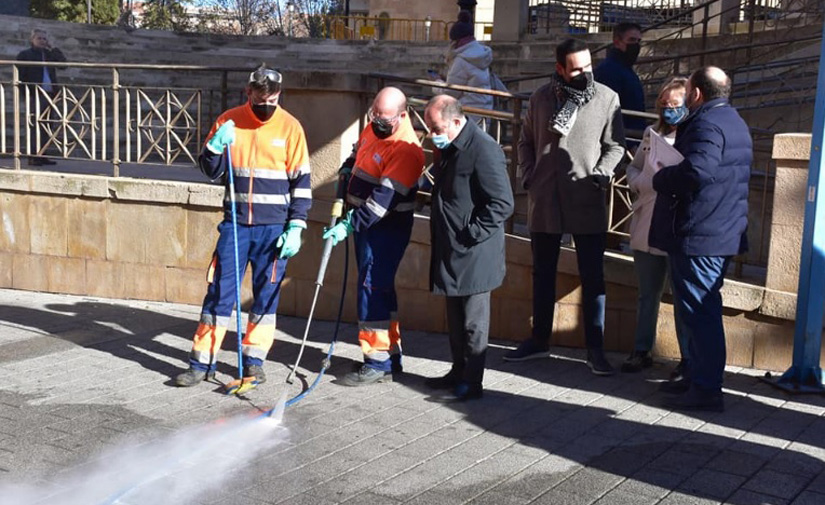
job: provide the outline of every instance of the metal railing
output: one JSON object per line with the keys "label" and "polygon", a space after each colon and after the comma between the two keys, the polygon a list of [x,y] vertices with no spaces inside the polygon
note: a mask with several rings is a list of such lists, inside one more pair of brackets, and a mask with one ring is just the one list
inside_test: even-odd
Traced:
{"label": "metal railing", "polygon": [[[449,41],[449,30],[455,22],[426,18],[422,19],[406,18],[393,18],[378,16],[349,16],[329,15],[322,18],[320,33],[320,37],[337,40],[377,40],[419,42]],[[492,23],[475,22],[475,35],[478,40],[489,40],[492,32]]]}
{"label": "metal railing", "polygon": [[690,8],[696,3],[692,0],[613,0],[609,2],[604,1],[572,0],[551,1],[543,0],[530,0],[528,10],[528,22],[527,33],[532,34],[564,33],[575,34],[607,32],[611,31],[615,25],[621,22],[633,22],[646,26],[668,19],[671,24],[691,24]]}
{"label": "metal railing", "polygon": [[[372,73],[368,76],[375,79],[378,89],[389,83],[402,86],[410,97],[409,102],[411,116],[416,118],[415,126],[424,132],[428,130],[422,118],[424,106],[432,95],[432,88],[475,93],[493,96],[499,103],[499,110],[492,110],[468,107],[464,107],[465,113],[488,123],[488,132],[501,146],[508,160],[508,175],[516,198],[527,194],[521,187],[518,165],[518,141],[521,134],[523,115],[529,95],[512,93],[457,85],[448,85],[443,82],[402,77],[388,74]],[[608,215],[608,234],[616,237],[618,242],[630,236],[627,230],[632,213],[632,197],[625,173],[619,172],[611,181],[611,185],[607,195]],[[506,226],[506,232],[527,236],[526,215],[513,214]],[[623,114],[643,118],[647,120],[655,120],[656,116],[652,114],[623,110]],[[639,141],[637,136],[628,139]]]}
{"label": "metal railing", "polygon": [[[54,66],[53,63],[8,61],[0,60],[0,70],[11,69],[11,81],[0,81],[0,154],[12,156],[14,169],[21,168],[23,158],[58,157],[64,159],[110,162],[116,178],[123,163],[154,165],[195,165],[203,140],[216,114],[227,108],[230,97],[228,90],[228,75],[233,72],[249,72],[250,69],[204,67],[200,66],[67,63],[59,63],[60,68],[82,68],[86,74],[94,74],[95,82],[68,85],[54,84],[49,91],[41,84],[20,81],[20,68]],[[215,75],[216,79],[206,79],[205,82],[220,82],[219,88],[209,89],[190,87],[162,87],[144,84],[140,74],[146,71],[161,73],[196,72]],[[124,72],[133,74],[134,79],[124,80]]]}

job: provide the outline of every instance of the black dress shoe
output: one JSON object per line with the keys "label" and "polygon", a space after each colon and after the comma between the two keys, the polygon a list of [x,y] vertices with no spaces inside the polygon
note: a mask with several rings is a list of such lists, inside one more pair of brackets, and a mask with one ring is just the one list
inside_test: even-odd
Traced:
{"label": "black dress shoe", "polygon": [[660,383],[659,387],[659,391],[668,394],[682,394],[687,392],[690,388],[691,384],[691,380],[683,377],[676,380],[672,380],[665,382]]}
{"label": "black dress shoe", "polygon": [[425,385],[427,388],[439,390],[442,389],[452,389],[456,387],[458,382],[455,375],[450,372],[443,376],[439,377],[427,378],[425,381]]}
{"label": "black dress shoe", "polygon": [[674,410],[689,410],[700,411],[723,412],[724,406],[723,393],[720,391],[703,391],[694,386],[681,395],[668,397],[663,400],[664,406]]}
{"label": "black dress shoe", "polygon": [[54,161],[50,159],[46,158],[40,158],[42,166],[43,165],[55,165],[58,164]]}
{"label": "black dress shoe", "polygon": [[28,165],[33,166],[41,166],[44,164],[42,158],[30,157],[28,159]]}
{"label": "black dress shoe", "polygon": [[469,400],[480,399],[483,395],[483,387],[479,384],[470,384],[462,382],[454,387],[450,392],[434,396],[433,400],[440,403],[451,403],[464,402]]}

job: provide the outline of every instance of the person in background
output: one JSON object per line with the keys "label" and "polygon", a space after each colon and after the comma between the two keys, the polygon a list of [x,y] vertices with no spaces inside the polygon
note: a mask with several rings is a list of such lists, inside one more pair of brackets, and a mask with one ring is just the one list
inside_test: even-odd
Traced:
{"label": "person in background", "polygon": [[[621,372],[634,373],[651,366],[653,362],[650,354],[656,337],[660,301],[663,293],[668,270],[667,253],[649,246],[648,237],[656,196],[652,181],[655,172],[648,158],[652,136],[658,134],[673,146],[676,137],[677,125],[687,117],[689,109],[684,105],[687,79],[678,77],[670,80],[661,89],[656,102],[656,109],[659,117],[656,123],[645,130],[641,144],[632,161],[626,168],[629,185],[636,197],[633,203],[633,212],[630,225],[630,246],[633,252],[634,265],[638,281],[638,295],[637,316],[634,349],[621,366]],[[678,308],[679,303],[674,303],[675,328],[682,360],[671,375],[672,379],[680,376],[688,355],[688,340],[687,331]]]}
{"label": "person in background", "polygon": [[[57,88],[57,69],[53,66],[19,66],[19,77],[21,82],[28,85],[28,103],[29,113],[39,117],[39,111],[46,109],[46,97],[36,95],[38,86],[50,97],[56,96]],[[48,33],[44,30],[36,28],[32,30],[30,39],[31,47],[20,52],[17,56],[17,61],[38,62],[64,62],[68,60],[60,49],[52,46]],[[34,155],[29,157],[28,164],[33,166],[54,165],[55,162],[44,157]],[[31,132],[30,137],[29,150],[30,154],[36,154],[37,147],[36,140],[36,132]],[[48,132],[41,124],[41,143],[46,143]],[[36,119],[26,124],[40,124],[39,120]],[[39,101],[39,110],[37,105]]]}
{"label": "person in background", "polygon": [[[640,53],[640,43],[642,38],[640,25],[630,22],[616,24],[613,31],[613,44],[607,51],[607,57],[595,68],[594,75],[596,81],[609,87],[619,95],[621,109],[645,112],[645,103],[644,90],[641,82],[633,67]],[[646,128],[646,121],[642,118],[623,114],[623,123],[626,136],[631,138],[638,139]],[[639,144],[635,142],[628,142],[628,147],[633,148]]]}
{"label": "person in background", "polygon": [[[448,68],[446,79],[447,84],[467,86],[477,88],[492,89],[492,76],[490,68],[493,58],[491,49],[477,41],[474,36],[474,25],[472,19],[472,15],[469,11],[463,10],[459,12],[457,21],[453,24],[449,32],[450,46],[447,58]],[[493,96],[475,93],[469,93],[441,88],[435,88],[433,93],[441,93],[450,95],[458,99],[463,107],[469,107],[493,110]],[[467,116],[480,125],[486,131],[487,121],[477,116]]]}

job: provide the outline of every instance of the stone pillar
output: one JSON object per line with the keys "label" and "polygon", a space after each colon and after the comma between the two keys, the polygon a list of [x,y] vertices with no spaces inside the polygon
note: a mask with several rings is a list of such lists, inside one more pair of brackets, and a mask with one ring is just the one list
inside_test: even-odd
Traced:
{"label": "stone pillar", "polygon": [[776,163],[776,172],[771,223],[766,285],[766,297],[761,312],[774,316],[794,320],[795,314],[804,219],[811,140],[811,134],[801,134],[792,133],[775,135],[772,155]]}
{"label": "stone pillar", "polygon": [[[739,20],[739,12],[735,7],[740,4],[740,0],[720,0],[709,5],[707,9],[699,9],[693,13],[693,24],[700,23],[693,27],[693,37],[702,37],[703,27],[701,21],[707,16],[709,18],[707,28],[707,34],[714,35],[730,33],[730,24]],[[722,16],[717,15],[723,11],[727,11]]]}
{"label": "stone pillar", "polygon": [[495,3],[494,12],[492,41],[502,41],[515,42],[519,41],[526,29],[527,25],[528,0],[497,0]]}

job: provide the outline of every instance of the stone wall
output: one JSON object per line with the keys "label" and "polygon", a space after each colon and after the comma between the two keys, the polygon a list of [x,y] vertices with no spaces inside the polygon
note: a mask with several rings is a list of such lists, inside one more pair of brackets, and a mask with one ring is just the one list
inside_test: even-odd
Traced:
{"label": "stone wall", "polygon": [[[221,219],[222,188],[212,185],[20,171],[0,171],[0,215],[3,223],[0,246],[0,287],[95,296],[200,304],[206,288],[205,274],[217,235],[216,226]],[[790,363],[793,323],[780,317],[763,315],[764,289],[728,280],[723,290],[729,365],[784,370]],[[429,228],[426,217],[419,217],[397,279],[402,326],[408,330],[446,332],[444,300],[428,292]],[[507,275],[503,286],[493,293],[491,336],[516,341],[529,337],[531,312],[531,254],[528,240],[512,236],[507,239]],[[301,253],[289,263],[279,313],[306,317],[311,302],[322,246],[321,233],[328,220],[330,203],[316,199]],[[605,345],[608,350],[630,351],[635,328],[636,288],[632,261],[626,257],[609,254],[606,259],[607,305]],[[574,250],[564,249],[560,258],[555,317],[554,344],[578,347],[583,344],[581,293]],[[334,252],[316,310],[318,319],[334,319],[343,273],[344,250],[339,246]],[[656,353],[662,356],[679,357],[673,329],[672,307],[667,296],[661,310]],[[354,323],[356,271],[351,252],[345,319]],[[316,181],[316,197],[329,192],[329,183]],[[250,293],[247,278],[243,298],[249,303]]]}

